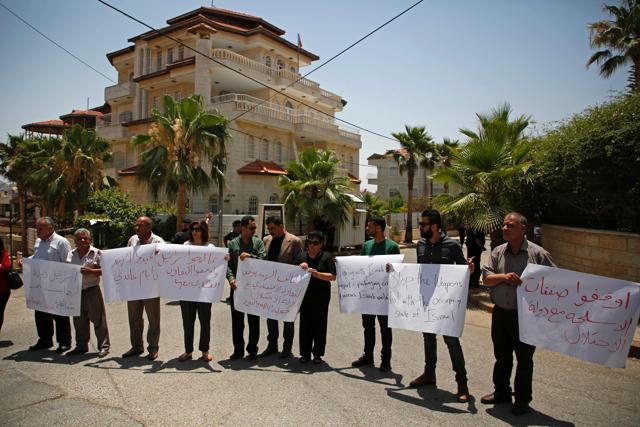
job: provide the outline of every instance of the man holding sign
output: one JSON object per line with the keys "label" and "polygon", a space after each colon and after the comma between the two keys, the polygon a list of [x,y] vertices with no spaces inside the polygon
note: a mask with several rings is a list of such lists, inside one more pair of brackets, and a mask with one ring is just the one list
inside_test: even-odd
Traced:
{"label": "man holding sign", "polygon": [[[391,371],[390,359],[391,361],[392,331],[388,326],[388,315],[382,315],[362,314],[362,323],[364,330],[364,350],[363,355],[352,363],[352,367],[357,367],[373,365],[374,362],[373,353],[376,338],[375,327],[376,316],[380,327],[382,346],[380,371],[385,372]],[[384,231],[386,227],[386,222],[384,218],[380,216],[373,216],[367,220],[367,233],[374,238],[364,243],[362,251],[362,255],[368,256],[383,255],[400,254],[399,246],[393,241],[385,238]]]}
{"label": "man holding sign", "polygon": [[511,212],[505,216],[502,229],[503,237],[507,243],[498,246],[492,251],[490,260],[483,268],[483,285],[491,287],[491,298],[494,303],[491,333],[496,361],[493,370],[494,393],[482,397],[481,402],[485,404],[493,404],[511,402],[511,393],[510,380],[513,364],[513,351],[516,353],[517,365],[514,383],[515,399],[511,411],[514,415],[521,415],[528,412],[532,394],[533,356],[536,347],[519,341],[519,332],[516,289],[522,282],[520,277],[528,263],[555,267],[549,253],[539,246],[527,240],[525,235],[528,221],[521,213]]}
{"label": "man holding sign", "polygon": [[[160,330],[160,297],[139,300],[127,301],[128,314],[130,330],[131,349],[126,352],[121,356],[124,358],[139,355],[143,353],[143,332],[144,326],[143,311],[146,311],[149,324],[147,333],[148,351],[147,359],[154,360],[158,357]],[[135,228],[136,234],[131,237],[128,242],[128,247],[157,243],[165,243],[162,238],[152,233],[152,226],[151,219],[146,216],[141,216],[136,221]]]}
{"label": "man holding sign", "polygon": [[[227,276],[231,289],[231,304],[232,332],[234,351],[229,358],[233,360],[242,358],[244,355],[244,313],[235,309],[234,302],[234,292],[236,288],[236,275],[238,271],[238,262],[248,257],[263,259],[266,257],[263,241],[254,235],[257,227],[254,217],[247,215],[242,218],[241,223],[241,231],[240,235],[229,242],[228,246],[230,259],[227,271]],[[249,337],[247,345],[248,358],[252,360],[257,359],[258,345],[260,330],[260,319],[257,315],[247,314],[249,329]]]}
{"label": "man holding sign", "polygon": [[[419,264],[468,264],[470,271],[474,268],[473,261],[465,259],[460,244],[446,235],[441,228],[442,221],[440,213],[435,210],[424,210],[421,215],[420,229],[422,237],[417,246],[417,260]],[[469,398],[469,392],[467,382],[467,375],[462,347],[458,338],[453,336],[443,336],[449,352],[458,388],[456,395],[459,402],[467,402]],[[425,368],[424,373],[410,382],[410,387],[418,387],[428,385],[436,385],[437,340],[435,334],[423,332],[425,359]]]}
{"label": "man holding sign", "polygon": [[[56,337],[59,345],[55,352],[61,354],[70,349],[71,343],[71,329],[69,317],[44,312],[35,309],[35,320],[37,332],[39,338],[36,344],[29,347],[30,352],[43,349],[47,349],[53,346],[54,321],[55,321]],[[35,243],[34,254],[31,258],[37,260],[42,260],[65,263],[67,261],[71,248],[69,243],[66,238],[55,233],[54,224],[51,218],[47,217],[40,217],[36,223],[36,232],[38,238]]]}

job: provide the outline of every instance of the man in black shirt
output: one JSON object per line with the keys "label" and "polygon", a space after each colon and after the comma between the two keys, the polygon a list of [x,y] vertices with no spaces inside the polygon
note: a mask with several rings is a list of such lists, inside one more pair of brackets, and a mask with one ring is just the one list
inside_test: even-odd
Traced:
{"label": "man in black shirt", "polygon": [[172,239],[172,243],[177,244],[182,244],[187,241],[188,241],[190,236],[189,232],[189,228],[191,223],[191,219],[187,218],[184,218],[182,222],[182,230],[174,235],[174,238]]}
{"label": "man in black shirt", "polygon": [[223,237],[224,244],[225,248],[227,246],[229,241],[233,240],[236,237],[240,235],[241,229],[241,220],[234,220],[232,224],[232,231],[231,231]]}
{"label": "man in black shirt", "polygon": [[478,266],[472,273],[470,279],[470,287],[475,288],[479,287],[479,282],[481,270],[480,267],[481,255],[484,250],[485,242],[485,235],[479,230],[468,228],[466,233],[467,257],[473,259],[474,265]]}
{"label": "man in black shirt", "polygon": [[[417,246],[417,259],[419,264],[468,264],[470,269],[474,268],[473,262],[465,260],[460,244],[446,235],[441,228],[441,217],[439,212],[435,210],[426,210],[422,212],[420,226],[421,238]],[[456,378],[458,389],[456,395],[459,402],[468,402],[470,394],[468,390],[464,356],[458,337],[442,336],[448,348]],[[437,359],[437,346],[436,335],[432,333],[423,333],[425,360],[425,368],[424,373],[410,382],[410,387],[418,387],[428,385],[436,385],[436,375],[435,371]]]}
{"label": "man in black shirt", "polygon": [[[282,263],[295,265],[299,263],[302,255],[302,245],[300,239],[292,234],[287,232],[281,218],[276,216],[271,216],[266,219],[266,225],[270,234],[264,237],[263,241],[267,255],[267,260]],[[265,357],[278,352],[278,340],[279,334],[278,321],[274,319],[267,319],[268,337],[267,335],[268,345],[266,350],[261,353],[259,357]],[[294,322],[283,322],[283,335],[284,341],[280,358],[286,358],[292,356],[292,349],[294,334]]]}

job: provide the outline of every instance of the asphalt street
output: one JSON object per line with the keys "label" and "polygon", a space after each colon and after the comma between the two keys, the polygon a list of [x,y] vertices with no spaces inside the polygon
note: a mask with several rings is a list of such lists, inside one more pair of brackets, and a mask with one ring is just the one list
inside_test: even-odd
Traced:
{"label": "asphalt street", "polygon": [[[408,387],[409,382],[423,371],[424,359],[421,333],[394,329],[392,372],[384,375],[376,367],[352,368],[350,362],[362,354],[363,337],[360,316],[339,314],[337,291],[334,285],[329,315],[328,342],[324,365],[301,364],[295,359],[280,360],[276,355],[256,361],[229,361],[228,356],[232,353],[230,309],[225,303],[214,304],[212,319],[212,352],[215,359],[209,364],[195,360],[182,363],[176,359],[183,351],[182,323],[179,304],[162,300],[160,358],[152,363],[144,357],[123,359],[119,356],[130,348],[126,303],[107,305],[107,313],[112,345],[111,354],[103,359],[97,359],[93,331],[90,353],[77,357],[60,356],[51,351],[29,352],[26,348],[37,341],[33,313],[26,308],[23,290],[14,292],[9,302],[0,339],[0,425],[272,425],[471,425],[599,425],[640,426],[640,360],[628,358],[626,369],[610,369],[541,349],[535,352],[534,395],[531,413],[518,417],[511,415],[508,405],[487,406],[480,403],[481,396],[492,391],[491,373],[494,360],[490,335],[490,313],[468,309],[462,341],[473,399],[467,404],[457,403],[455,396],[456,386],[447,350],[440,337],[438,343],[438,386],[414,389]],[[261,321],[261,350],[266,346],[266,323]],[[406,249],[406,262],[415,262],[415,249]],[[297,354],[297,322],[294,350]]]}

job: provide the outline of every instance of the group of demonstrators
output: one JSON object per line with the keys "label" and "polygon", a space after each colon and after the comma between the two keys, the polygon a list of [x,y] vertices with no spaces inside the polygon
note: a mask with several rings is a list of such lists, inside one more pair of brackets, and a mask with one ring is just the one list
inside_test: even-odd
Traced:
{"label": "group of demonstrators", "polygon": [[[336,280],[336,265],[331,253],[324,250],[325,236],[317,231],[308,232],[305,246],[299,238],[287,232],[281,218],[273,216],[265,219],[269,233],[263,240],[255,236],[257,226],[254,217],[245,216],[225,238],[228,250],[226,278],[230,286],[233,351],[229,358],[233,360],[246,357],[252,360],[277,354],[283,359],[293,356],[294,323],[284,321],[282,327],[283,343],[279,347],[279,321],[267,319],[267,348],[259,354],[260,317],[237,310],[234,303],[237,286],[239,264],[248,258],[259,259],[298,266],[311,275],[299,311],[299,362],[322,364],[325,353],[329,302],[331,293],[330,282]],[[545,250],[526,239],[527,219],[519,213],[513,212],[505,216],[502,230],[506,243],[494,249],[488,263],[483,268],[483,284],[491,288],[494,304],[491,334],[496,359],[493,372],[494,392],[481,398],[482,403],[493,404],[512,401],[510,382],[514,351],[517,359],[513,413],[522,414],[528,411],[532,395],[532,380],[534,347],[519,341],[516,290],[521,282],[520,277],[527,263],[554,266],[551,258]],[[80,315],[73,318],[76,335],[76,347],[71,351],[70,318],[35,310],[35,318],[38,340],[29,350],[50,349],[53,345],[54,322],[58,346],[55,352],[70,355],[86,353],[88,349],[90,323],[94,323],[99,358],[109,354],[110,344],[103,297],[99,286],[101,252],[93,246],[89,229],[77,229],[74,236],[76,248],[72,251],[66,239],[56,233],[51,218],[44,217],[37,220],[37,238],[33,259],[71,263],[81,266],[82,282]],[[456,264],[467,266],[471,272],[480,270],[478,263],[464,257],[460,243],[448,237],[442,228],[441,216],[436,210],[424,210],[420,223],[421,238],[417,246],[417,264]],[[148,319],[147,342],[147,359],[154,360],[158,357],[160,330],[160,297],[127,301],[131,348],[123,354],[123,358],[141,355],[144,351],[143,331],[144,327],[143,311]],[[199,349],[202,361],[211,362],[210,344],[211,302],[180,301],[184,333],[184,352],[178,358],[179,362],[193,359],[194,324],[197,316],[200,323]],[[391,372],[392,334],[387,315],[361,314],[364,333],[364,350],[362,355],[351,363],[353,367],[374,366],[374,350],[376,339],[376,320],[379,326],[382,345],[380,371]],[[373,238],[363,244],[362,255],[370,256],[400,254],[399,245],[385,237],[385,218],[375,216],[368,219],[366,232]],[[463,351],[458,337],[444,335],[458,386],[456,396],[461,403],[470,399]],[[425,362],[424,371],[409,383],[411,387],[436,386],[437,334],[423,332]],[[165,242],[153,233],[150,218],[143,216],[136,220],[135,233],[129,240],[128,247]],[[208,220],[188,222],[183,237],[184,245],[209,246]],[[249,331],[246,347],[244,337],[245,313]]]}

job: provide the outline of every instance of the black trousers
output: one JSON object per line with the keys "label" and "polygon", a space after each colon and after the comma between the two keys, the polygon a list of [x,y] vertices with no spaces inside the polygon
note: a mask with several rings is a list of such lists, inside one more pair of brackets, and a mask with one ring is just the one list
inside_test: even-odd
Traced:
{"label": "black trousers", "polygon": [[506,310],[494,305],[492,316],[491,334],[493,343],[495,362],[493,373],[493,379],[495,390],[495,395],[500,398],[511,396],[510,378],[513,366],[513,354],[515,351],[517,362],[516,372],[514,382],[515,400],[528,403],[532,400],[533,355],[536,347],[519,341],[518,316],[516,310]]}
{"label": "black trousers", "polygon": [[[268,343],[268,349],[278,351],[278,346],[279,330],[278,321],[274,319],[267,319],[267,325],[268,333],[267,337]],[[294,322],[283,322],[283,336],[284,340],[283,345],[283,351],[291,351],[293,343],[294,335]]]}
{"label": "black trousers", "polygon": [[[459,383],[467,381],[467,374],[465,366],[465,360],[459,338],[443,335],[443,338],[447,346],[455,375],[455,380]],[[429,333],[423,333],[424,348],[425,356],[425,372],[435,373],[437,359],[437,338],[435,334]]]}
{"label": "black trousers", "polygon": [[[234,305],[234,291],[232,288],[231,293],[231,299],[230,303],[232,322],[232,334],[234,349],[234,353],[239,354],[244,354],[244,323],[245,313],[235,310]],[[250,355],[257,355],[258,351],[258,344],[260,333],[260,318],[255,315],[247,314],[247,320],[249,328],[249,335],[246,350]]]}
{"label": "black trousers", "polygon": [[71,333],[70,318],[66,316],[55,315],[35,310],[35,320],[38,337],[39,337],[38,342],[49,346],[53,345],[54,323],[55,321],[56,339],[59,345],[71,346]]}
{"label": "black trousers", "polygon": [[474,271],[471,273],[470,278],[469,287],[479,287],[479,283],[481,272],[481,253],[475,254],[471,254],[468,252],[467,254],[468,258],[473,258],[473,262],[475,266]]}
{"label": "black trousers", "polygon": [[300,312],[299,343],[301,356],[309,358],[313,352],[314,356],[320,357],[324,356],[325,352],[327,331],[329,299],[319,298],[307,298],[305,295]]}
{"label": "black trousers", "polygon": [[184,301],[180,301],[183,324],[185,349],[186,353],[193,353],[194,330],[196,315],[199,319],[200,323],[200,329],[199,350],[203,352],[208,352],[210,347],[210,332],[211,312],[212,304],[204,302]]}
{"label": "black trousers", "polygon": [[388,326],[388,316],[384,315],[372,315],[362,314],[362,325],[364,329],[364,356],[372,358],[376,339],[375,322],[377,317],[380,328],[382,345],[381,356],[382,361],[390,362],[392,351],[392,330]]}
{"label": "black trousers", "polygon": [[9,299],[11,293],[11,289],[9,287],[4,293],[0,294],[0,331],[1,331],[3,323],[5,309]]}

